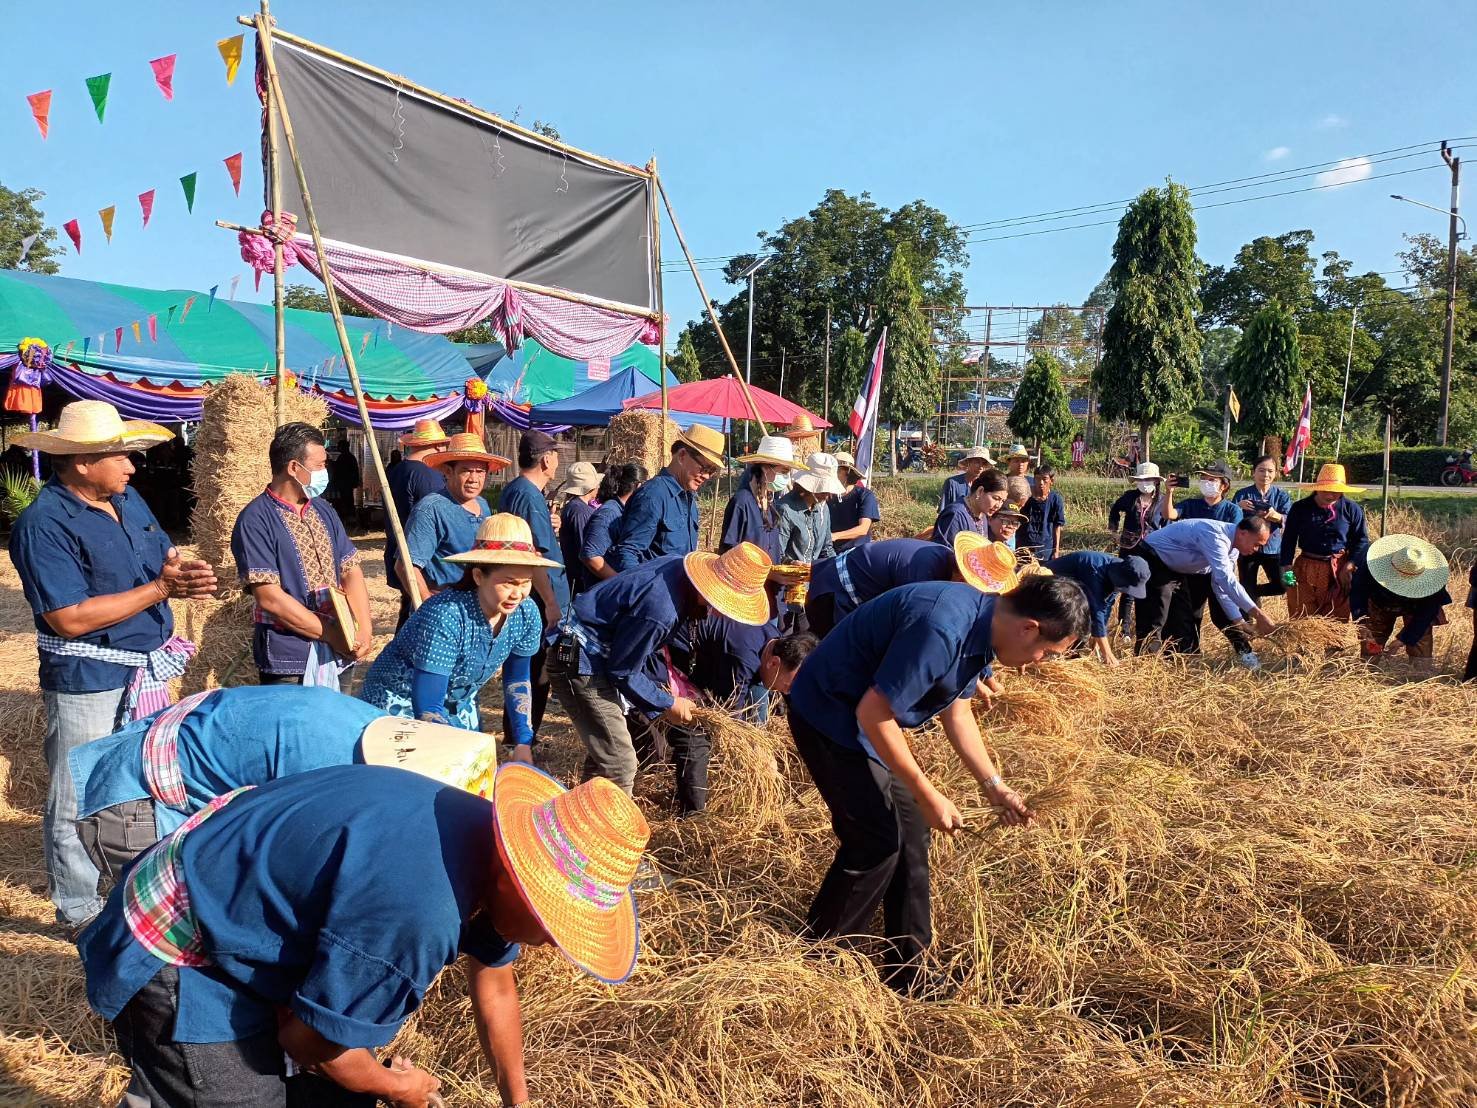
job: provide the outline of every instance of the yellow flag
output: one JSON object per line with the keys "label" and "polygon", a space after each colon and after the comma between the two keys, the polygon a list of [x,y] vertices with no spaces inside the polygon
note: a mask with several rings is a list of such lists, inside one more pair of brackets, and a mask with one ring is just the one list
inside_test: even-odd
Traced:
{"label": "yellow flag", "polygon": [[229,86],[234,83],[242,59],[244,34],[220,40],[217,44],[219,52],[226,66],[226,77]]}
{"label": "yellow flag", "polygon": [[1228,399],[1228,406],[1234,421],[1239,422],[1240,414],[1240,402],[1233,388],[1229,390]]}
{"label": "yellow flag", "polygon": [[111,238],[113,231],[114,218],[116,213],[116,205],[111,205],[100,210],[99,214],[107,241],[111,243]]}
{"label": "yellow flag", "polygon": [[136,342],[137,343],[141,343],[141,328],[139,320],[131,323],[131,329]]}

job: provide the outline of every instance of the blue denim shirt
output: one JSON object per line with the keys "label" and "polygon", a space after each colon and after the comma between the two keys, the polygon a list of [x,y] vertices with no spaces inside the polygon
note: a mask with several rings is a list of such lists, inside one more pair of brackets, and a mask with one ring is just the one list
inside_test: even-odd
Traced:
{"label": "blue denim shirt", "polygon": [[[116,522],[100,509],[90,507],[53,477],[42,488],[35,501],[20,515],[10,537],[9,550],[39,631],[55,634],[42,614],[75,605],[89,598],[128,591],[158,578],[172,542],[140,495],[130,487],[111,501],[119,518]],[[41,653],[39,682],[42,690],[75,693],[106,691],[126,686],[134,671],[128,667],[85,658],[63,657]],[[168,602],[161,602],[117,623],[79,636],[76,641],[145,654],[160,647],[173,634],[174,622]]]}
{"label": "blue denim shirt", "polygon": [[628,501],[622,523],[620,539],[608,560],[618,572],[623,572],[652,559],[674,554],[687,554],[698,549],[699,516],[695,496],[682,489],[668,470],[664,468],[657,476],[644,484]]}

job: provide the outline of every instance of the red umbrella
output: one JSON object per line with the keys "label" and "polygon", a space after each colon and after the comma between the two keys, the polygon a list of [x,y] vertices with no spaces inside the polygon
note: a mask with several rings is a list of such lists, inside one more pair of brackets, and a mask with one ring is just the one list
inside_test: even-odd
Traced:
{"label": "red umbrella", "polygon": [[[754,414],[743,396],[743,388],[737,378],[731,374],[721,378],[684,384],[667,390],[668,410],[716,416],[734,420],[752,419]],[[778,395],[751,385],[749,391],[760,418],[772,427],[787,427],[800,415],[808,416],[816,429],[830,427],[829,421]],[[626,408],[661,409],[662,395],[659,390],[624,402]]]}

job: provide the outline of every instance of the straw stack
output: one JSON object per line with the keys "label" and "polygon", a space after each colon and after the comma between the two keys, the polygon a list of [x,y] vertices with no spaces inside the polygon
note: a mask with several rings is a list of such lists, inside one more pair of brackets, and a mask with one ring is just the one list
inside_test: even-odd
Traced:
{"label": "straw stack", "polygon": [[678,427],[671,419],[664,419],[660,412],[645,410],[631,410],[614,417],[609,426],[611,446],[606,458],[607,470],[610,465],[635,462],[643,467],[648,477],[653,477],[667,464],[672,446],[677,440]]}

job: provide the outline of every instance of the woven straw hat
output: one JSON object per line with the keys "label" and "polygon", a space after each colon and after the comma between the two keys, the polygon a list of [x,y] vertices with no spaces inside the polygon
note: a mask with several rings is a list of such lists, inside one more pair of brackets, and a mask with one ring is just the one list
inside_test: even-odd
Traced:
{"label": "woven straw hat", "polygon": [[487,798],[492,797],[494,776],[497,768],[496,740],[482,733],[444,724],[386,715],[371,722],[361,736],[361,755],[365,764],[388,766],[409,770]]}
{"label": "woven straw hat", "polygon": [[742,542],[720,555],[706,552],[691,552],[684,557],[684,567],[691,583],[714,610],[743,624],[760,627],[770,619],[770,605],[765,586],[773,563],[765,551],[752,543]]}
{"label": "woven straw hat", "polygon": [[608,779],[596,777],[568,790],[543,771],[521,763],[507,763],[498,770],[492,799],[495,838],[502,862],[517,883],[528,906],[561,952],[583,971],[609,984],[620,984],[635,968],[639,945],[639,922],[630,886],[650,836],[649,826],[632,799]]}
{"label": "woven straw hat", "polygon": [[1345,467],[1341,464],[1335,463],[1326,463],[1320,467],[1317,477],[1312,486],[1312,492],[1337,492],[1343,494],[1359,491],[1347,484]]}
{"label": "woven straw hat", "polygon": [[707,462],[716,467],[722,468],[724,464],[724,437],[722,433],[712,428],[699,424],[694,424],[678,432],[679,441],[692,449]]}
{"label": "woven straw hat", "polygon": [[482,462],[488,466],[489,471],[498,471],[510,465],[511,459],[492,454],[485,449],[481,435],[463,432],[450,436],[445,449],[429,457],[424,463],[434,468],[440,468],[460,462]]}
{"label": "woven straw hat", "polygon": [[473,547],[470,551],[447,556],[445,561],[473,565],[514,565],[554,567],[560,564],[544,557],[533,541],[530,527],[526,520],[510,513],[496,513],[483,520],[478,529]]}
{"label": "woven straw hat", "polygon": [[850,451],[839,450],[832,453],[839,467],[844,467],[856,471],[857,467],[855,457]]}
{"label": "woven straw hat", "polygon": [[819,434],[808,414],[802,413],[796,417],[787,430],[780,433],[792,440],[809,438]]}
{"label": "woven straw hat", "polygon": [[1011,449],[1007,457],[1010,458],[1025,458],[1029,460],[1031,457],[1030,453],[1023,444],[1017,443],[1012,445]]}
{"label": "woven straw hat", "polygon": [[558,492],[565,497],[586,495],[598,488],[601,480],[600,475],[593,464],[587,461],[577,461],[568,468],[566,480]]}
{"label": "woven straw hat", "polygon": [[783,435],[768,435],[762,437],[754,453],[736,458],[739,463],[781,466],[794,470],[797,466],[794,455],[794,442]]}
{"label": "woven straw hat", "polygon": [[134,420],[124,421],[114,405],[103,401],[84,400],[71,403],[63,408],[55,431],[38,431],[15,436],[14,443],[22,447],[53,455],[78,455],[141,451],[172,439],[174,433],[152,422]]}
{"label": "woven straw hat", "polygon": [[1018,583],[1015,554],[1005,543],[993,543],[979,533],[961,530],[955,537],[953,545],[957,567],[965,581],[982,592],[996,594],[1008,591]]}
{"label": "woven straw hat", "polygon": [[1445,587],[1449,581],[1450,571],[1447,559],[1437,547],[1425,540],[1410,534],[1393,534],[1375,541],[1368,549],[1367,562],[1370,573],[1378,584],[1399,596],[1415,599],[1431,596]]}
{"label": "woven straw hat", "polygon": [[412,431],[404,433],[399,437],[400,444],[404,447],[415,449],[444,444],[449,440],[438,420],[432,419],[417,420]]}
{"label": "woven straw hat", "polygon": [[793,483],[815,495],[829,493],[836,496],[843,496],[847,490],[838,477],[839,468],[837,459],[832,455],[820,452],[813,452],[806,458],[806,469],[795,476]]}

